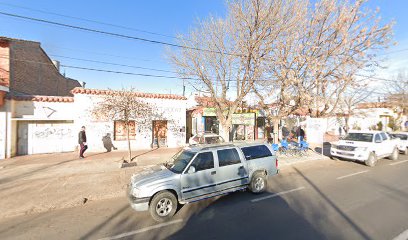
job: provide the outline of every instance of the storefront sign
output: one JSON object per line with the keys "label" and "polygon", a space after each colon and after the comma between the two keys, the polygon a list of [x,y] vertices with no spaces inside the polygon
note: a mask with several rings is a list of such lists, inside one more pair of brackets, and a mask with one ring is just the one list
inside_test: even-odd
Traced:
{"label": "storefront sign", "polygon": [[239,125],[247,125],[254,126],[255,124],[255,113],[242,113],[240,114],[233,114],[232,117],[232,124]]}
{"label": "storefront sign", "polygon": [[[236,113],[232,115],[232,124],[241,125],[250,125],[254,126],[255,124],[255,113]],[[203,117],[215,117],[216,115],[216,113],[215,108],[206,108],[204,109],[203,110]]]}
{"label": "storefront sign", "polygon": [[207,117],[212,116],[216,116],[216,112],[215,108],[204,108],[203,111],[203,115],[201,116],[205,116]]}

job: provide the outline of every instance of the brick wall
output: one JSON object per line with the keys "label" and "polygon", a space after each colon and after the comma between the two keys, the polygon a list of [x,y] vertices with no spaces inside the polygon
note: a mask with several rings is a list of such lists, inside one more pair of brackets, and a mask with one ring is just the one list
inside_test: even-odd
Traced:
{"label": "brick wall", "polygon": [[77,81],[68,79],[61,75],[54,65],[51,60],[43,50],[38,42],[22,41],[14,40],[16,41],[11,41],[11,74],[10,89],[16,91],[27,94],[34,95],[63,96],[71,96],[70,90],[81,85]]}

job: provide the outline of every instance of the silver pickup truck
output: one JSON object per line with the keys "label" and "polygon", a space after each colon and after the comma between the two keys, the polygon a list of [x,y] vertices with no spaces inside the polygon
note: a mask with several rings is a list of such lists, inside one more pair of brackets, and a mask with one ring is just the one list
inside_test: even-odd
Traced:
{"label": "silver pickup truck", "polygon": [[187,147],[174,156],[172,164],[167,164],[158,170],[140,174],[136,174],[131,177],[131,181],[128,188],[128,195],[132,208],[138,211],[145,211],[149,210],[152,217],[157,221],[165,221],[171,218],[175,214],[178,204],[185,204],[248,188],[254,193],[260,193],[266,191],[267,181],[267,177],[278,173],[278,161],[274,152],[269,145],[260,143],[258,144],[245,144],[241,145],[229,144]]}

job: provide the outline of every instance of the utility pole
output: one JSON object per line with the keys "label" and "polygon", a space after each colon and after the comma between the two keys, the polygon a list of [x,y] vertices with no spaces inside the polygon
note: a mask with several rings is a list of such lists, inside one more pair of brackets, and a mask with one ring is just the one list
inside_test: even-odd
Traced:
{"label": "utility pole", "polygon": [[185,97],[185,88],[186,90],[185,85],[185,81],[183,78],[183,97]]}

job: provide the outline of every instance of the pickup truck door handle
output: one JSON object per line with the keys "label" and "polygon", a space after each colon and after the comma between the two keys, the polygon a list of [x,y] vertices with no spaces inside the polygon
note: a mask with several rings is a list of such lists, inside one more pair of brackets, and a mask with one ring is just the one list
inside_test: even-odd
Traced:
{"label": "pickup truck door handle", "polygon": [[211,174],[211,175],[215,175],[216,173],[216,171],[212,171]]}

